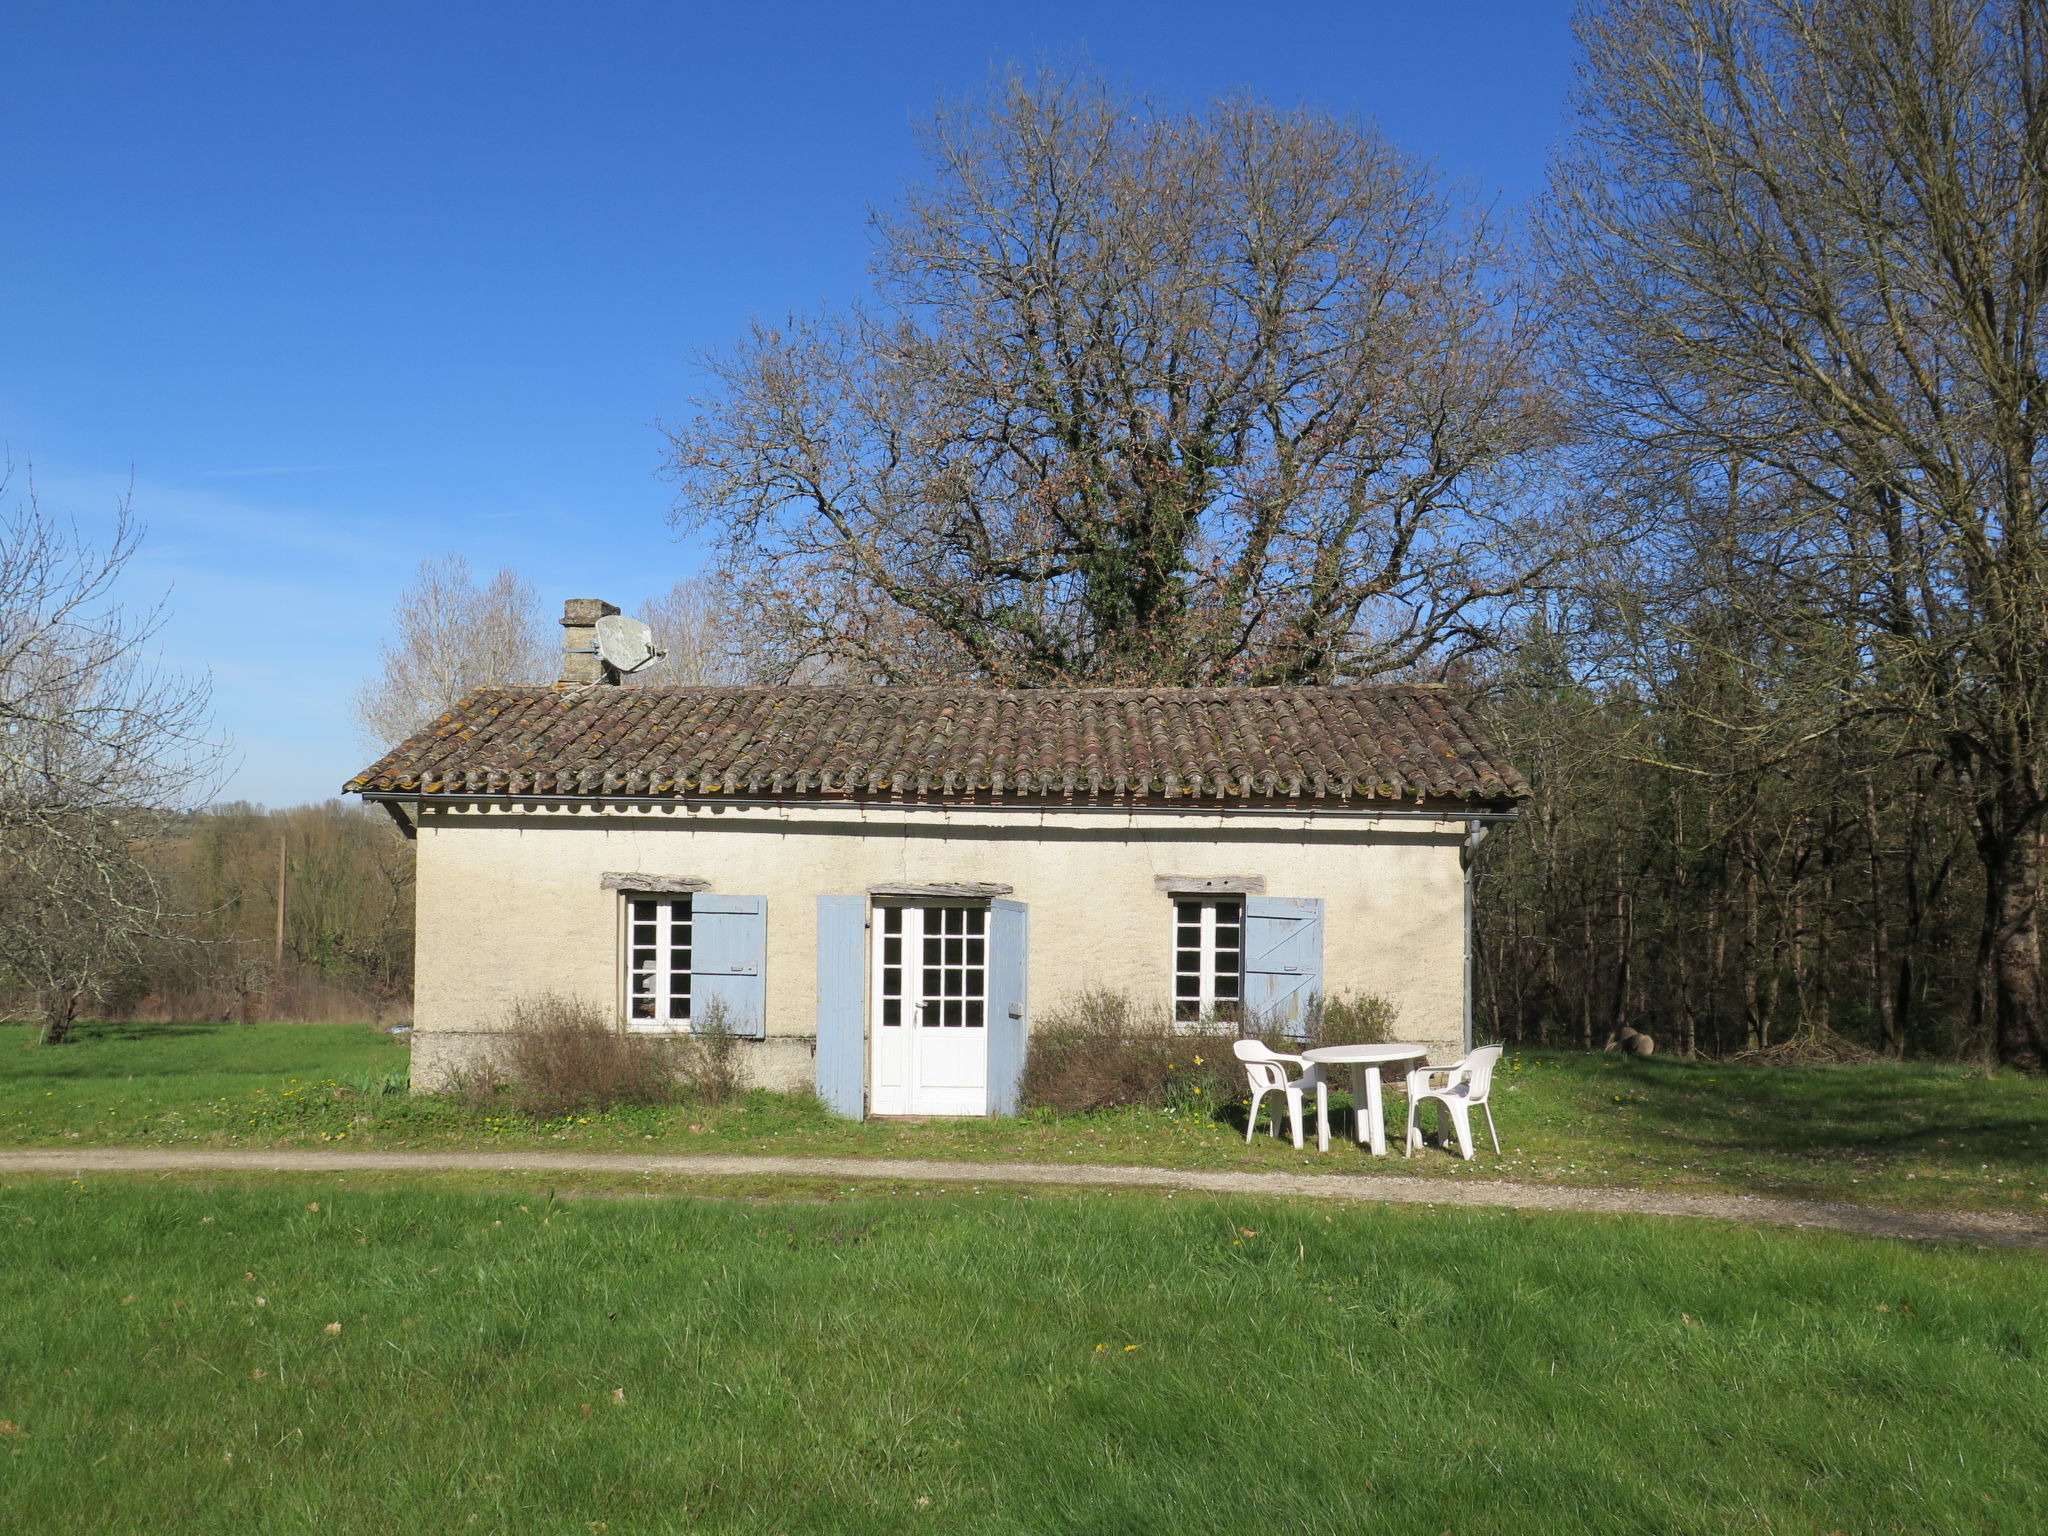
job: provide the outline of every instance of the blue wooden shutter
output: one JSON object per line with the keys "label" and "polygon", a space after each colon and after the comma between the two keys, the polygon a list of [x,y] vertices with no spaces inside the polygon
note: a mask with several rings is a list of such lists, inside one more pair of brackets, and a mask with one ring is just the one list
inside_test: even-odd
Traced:
{"label": "blue wooden shutter", "polygon": [[727,1027],[734,1035],[761,1039],[765,1034],[765,897],[700,893],[692,898],[691,988],[693,1017],[701,1020],[712,1003],[723,1002]]}
{"label": "blue wooden shutter", "polygon": [[1248,1022],[1255,1027],[1281,1026],[1298,1033],[1303,1026],[1303,1011],[1310,1000],[1322,992],[1323,904],[1320,899],[1248,895],[1245,899],[1245,1001]]}
{"label": "blue wooden shutter", "polygon": [[826,895],[818,897],[816,1063],[817,1093],[829,1109],[848,1118],[864,1118],[866,1102],[866,1005],[868,897],[851,895]]}
{"label": "blue wooden shutter", "polygon": [[993,1115],[1012,1115],[1018,1111],[1028,1032],[1028,907],[1020,902],[998,899],[991,901],[988,985],[988,1112]]}

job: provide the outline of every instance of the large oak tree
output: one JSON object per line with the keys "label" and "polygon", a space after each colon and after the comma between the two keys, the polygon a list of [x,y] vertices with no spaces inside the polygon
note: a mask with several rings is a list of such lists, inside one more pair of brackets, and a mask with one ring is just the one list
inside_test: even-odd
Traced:
{"label": "large oak tree", "polygon": [[1171,112],[1086,79],[1046,76],[1005,81],[984,101],[943,112],[925,135],[930,175],[876,224],[873,295],[865,305],[755,329],[708,363],[713,384],[671,436],[681,523],[715,531],[758,640],[785,663],[900,682],[974,677],[1002,683],[1290,683],[1379,674],[1442,660],[1476,644],[1502,600],[1524,592],[1543,563],[1525,517],[1553,508],[1533,469],[1559,429],[1529,371],[1530,331],[1482,221],[1421,163],[1356,122],[1242,100]]}

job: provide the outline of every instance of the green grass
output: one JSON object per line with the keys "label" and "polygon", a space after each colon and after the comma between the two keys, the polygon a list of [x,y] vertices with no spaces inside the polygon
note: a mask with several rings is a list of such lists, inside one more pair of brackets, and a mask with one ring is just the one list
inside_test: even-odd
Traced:
{"label": "green grass", "polygon": [[1217,1169],[1415,1173],[1459,1179],[1502,1177],[1542,1183],[1712,1189],[1914,1206],[2008,1210],[2048,1217],[2048,1080],[1941,1065],[1761,1068],[1559,1052],[1513,1052],[1500,1076],[1495,1105],[1507,1152],[1466,1163],[1435,1150],[1413,1160],[1372,1158],[1342,1138],[1327,1157],[1261,1136],[1247,1148],[1240,1124],[1201,1113],[1130,1110],[1080,1117],[863,1125],[837,1120],[810,1101],[757,1093],[724,1107],[626,1110],[545,1122],[402,1094],[406,1046],[360,1026],[98,1026],[62,1049],[25,1048],[26,1031],[0,1029],[0,1145],[180,1145],[565,1148],[1074,1161]]}
{"label": "green grass", "polygon": [[2048,1293],[2037,1257],[1684,1223],[1464,1211],[1324,1210],[1291,1203],[1141,1195],[968,1195],[799,1201],[555,1199],[531,1178],[494,1196],[316,1181],[11,1183],[0,1203],[0,1530],[312,1533],[998,1532],[1689,1533],[2034,1532],[2048,1496]]}

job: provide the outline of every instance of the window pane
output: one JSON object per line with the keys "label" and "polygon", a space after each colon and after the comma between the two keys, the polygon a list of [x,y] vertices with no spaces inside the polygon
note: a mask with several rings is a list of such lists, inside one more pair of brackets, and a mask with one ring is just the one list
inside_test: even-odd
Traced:
{"label": "window pane", "polygon": [[945,941],[943,959],[947,965],[958,965],[962,963],[964,956],[964,940],[960,938],[949,938]]}
{"label": "window pane", "polygon": [[1215,979],[1215,993],[1218,998],[1238,998],[1240,989],[1240,978],[1234,974],[1219,974]]}
{"label": "window pane", "polygon": [[1195,1022],[1199,1020],[1200,1013],[1199,1004],[1195,1002],[1181,1001],[1176,1004],[1175,1017],[1177,1022]]}
{"label": "window pane", "polygon": [[966,910],[965,933],[978,935],[985,933],[987,910],[980,907]]}
{"label": "window pane", "polygon": [[1176,997],[1184,999],[1190,998],[1199,999],[1201,992],[1200,976],[1184,974],[1176,978]]}
{"label": "window pane", "polygon": [[927,997],[935,997],[943,994],[941,972],[937,969],[926,969],[923,974],[923,991]]}
{"label": "window pane", "polygon": [[893,997],[900,997],[902,992],[902,969],[895,967],[885,967],[882,984],[885,995]]}
{"label": "window pane", "polygon": [[1241,930],[1235,926],[1225,926],[1219,925],[1215,934],[1215,943],[1219,949],[1234,949],[1239,946]]}
{"label": "window pane", "polygon": [[984,1004],[977,1000],[969,1000],[965,1005],[965,1022],[967,1028],[979,1028],[984,1027]]}
{"label": "window pane", "polygon": [[1199,924],[1202,909],[1198,903],[1190,902],[1181,902],[1176,904],[1177,917],[1179,921],[1186,924]]}
{"label": "window pane", "polygon": [[626,955],[627,1016],[631,1020],[651,1023],[657,1020],[681,1022],[691,1017],[691,975],[692,905],[689,898],[634,897],[627,900],[629,945]]}
{"label": "window pane", "polygon": [[960,1027],[962,1020],[962,1003],[956,998],[946,1000],[943,1004],[943,1026],[948,1027]]}
{"label": "window pane", "polygon": [[888,965],[897,965],[901,963],[903,942],[900,936],[884,937],[883,954],[884,963]]}
{"label": "window pane", "polygon": [[970,965],[978,966],[984,964],[986,939],[971,938],[965,941],[965,962]]}
{"label": "window pane", "polygon": [[889,997],[884,999],[882,1007],[882,1023],[886,1026],[901,1026],[902,1002],[898,997]]}
{"label": "window pane", "polygon": [[903,931],[903,909],[899,907],[886,907],[883,913],[883,931],[887,934],[895,934],[900,935]]}

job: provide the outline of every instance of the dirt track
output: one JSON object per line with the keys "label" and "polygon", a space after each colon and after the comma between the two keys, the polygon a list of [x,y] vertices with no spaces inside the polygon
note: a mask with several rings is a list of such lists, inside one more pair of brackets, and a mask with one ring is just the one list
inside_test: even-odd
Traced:
{"label": "dirt track", "polygon": [[816,1157],[647,1155],[630,1153],[257,1150],[110,1148],[0,1150],[0,1175],[171,1172],[381,1172],[498,1171],[633,1174],[692,1179],[789,1177],[898,1182],[1127,1187],[1384,1203],[1472,1206],[1715,1219],[1823,1229],[1868,1235],[2048,1250],[2048,1225],[1996,1213],[1917,1211],[1749,1196],[1535,1185],[1500,1181],[1457,1181],[1409,1176],[1178,1171],[1149,1167]]}

